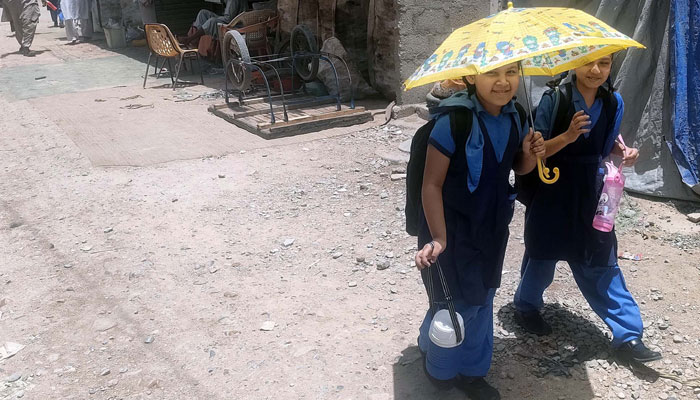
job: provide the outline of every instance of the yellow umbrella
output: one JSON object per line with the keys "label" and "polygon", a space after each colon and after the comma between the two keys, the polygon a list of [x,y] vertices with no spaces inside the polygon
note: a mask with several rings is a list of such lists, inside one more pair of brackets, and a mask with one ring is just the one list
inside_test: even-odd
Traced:
{"label": "yellow umbrella", "polygon": [[[579,67],[599,58],[630,47],[646,48],[639,43],[585,12],[575,9],[555,7],[516,8],[509,1],[507,9],[455,30],[442,44],[404,83],[404,90],[438,81],[483,73],[514,62],[520,62],[522,75],[553,75]],[[538,159],[538,168],[540,179],[549,184],[557,182],[559,175],[558,167],[553,170],[554,178],[549,179],[549,169],[545,167],[542,160]],[[525,96],[530,107],[529,97]]]}
{"label": "yellow umbrella", "polygon": [[527,75],[554,75],[586,64],[601,57],[629,47],[645,48],[644,46],[594,17],[580,10],[556,7],[514,8],[510,1],[507,9],[455,30],[441,45],[404,83],[405,90],[433,82],[486,72],[516,61],[522,61],[523,73]]}

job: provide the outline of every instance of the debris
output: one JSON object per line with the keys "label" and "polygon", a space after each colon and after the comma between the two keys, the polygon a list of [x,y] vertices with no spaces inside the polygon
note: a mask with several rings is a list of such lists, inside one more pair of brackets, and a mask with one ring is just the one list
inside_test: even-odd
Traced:
{"label": "debris", "polygon": [[98,318],[98,319],[94,321],[93,326],[94,329],[101,332],[106,331],[116,326],[118,324],[117,323],[107,318]]}
{"label": "debris", "polygon": [[153,336],[149,335],[149,337],[148,335],[144,341],[145,344],[149,344],[153,343],[154,339],[155,340]]}
{"label": "debris", "polygon": [[135,95],[131,96],[118,99],[122,101],[128,100],[131,100],[139,98],[143,98],[142,97],[141,95]]}
{"label": "debris", "polygon": [[273,330],[275,326],[275,322],[273,321],[266,321],[261,325],[260,330],[265,331],[271,331]]}
{"label": "debris", "polygon": [[390,262],[387,260],[381,260],[377,262],[376,267],[377,270],[385,270],[389,268],[390,266]]}
{"label": "debris", "polygon": [[687,215],[688,220],[691,222],[695,223],[699,223],[700,221],[700,212],[696,213],[692,213]]}
{"label": "debris", "polygon": [[153,389],[159,387],[160,385],[160,383],[158,379],[153,379],[148,382],[147,386],[149,389]]}
{"label": "debris", "polygon": [[637,213],[635,210],[631,209],[626,209],[621,212],[622,216],[626,218],[633,218],[635,217]]}
{"label": "debris", "polygon": [[283,241],[283,245],[284,247],[288,247],[294,244],[295,240],[294,238],[288,238]]}
{"label": "debris", "polygon": [[200,98],[202,96],[198,95],[193,97],[184,99],[179,99],[174,101],[175,103],[182,102],[186,102],[195,100]]}
{"label": "debris", "polygon": [[226,177],[226,175],[222,174],[218,174],[218,178],[222,179]]}
{"label": "debris", "polygon": [[18,343],[11,342],[7,342],[2,346],[0,346],[0,359],[6,359],[12,357],[25,347],[25,346]]}
{"label": "debris", "polygon": [[629,252],[625,251],[620,255],[619,256],[620,259],[636,261],[640,261],[644,258],[643,257],[641,253],[637,254],[633,254]]}
{"label": "debris", "polygon": [[111,370],[107,368],[108,369],[105,369],[100,372],[100,376],[105,376],[111,373]]}
{"label": "debris", "polygon": [[96,99],[93,101],[98,102],[105,102],[108,100],[102,99]]}
{"label": "debris", "polygon": [[110,227],[103,230],[104,233],[109,233],[113,231],[113,228]]}
{"label": "debris", "polygon": [[343,253],[341,252],[335,252],[332,256],[333,259],[337,259],[341,257],[342,257]]}
{"label": "debris", "polygon": [[46,79],[46,76],[39,76],[34,78],[36,80],[41,80]]}
{"label": "debris", "polygon": [[128,104],[128,105],[120,107],[122,109],[129,109],[134,110],[132,109],[150,108],[154,108],[154,104]]}
{"label": "debris", "polygon": [[393,181],[397,181],[401,180],[406,179],[406,175],[405,173],[403,174],[391,174],[390,178],[392,182]]}
{"label": "debris", "polygon": [[22,374],[20,373],[15,373],[5,378],[6,382],[10,383],[14,382],[18,380],[22,377]]}
{"label": "debris", "polygon": [[357,286],[357,282],[353,281],[350,281],[348,284],[349,287],[355,287]]}
{"label": "debris", "polygon": [[222,98],[226,97],[225,96],[223,90],[217,90],[215,91],[202,93],[199,97],[205,100],[214,100]]}

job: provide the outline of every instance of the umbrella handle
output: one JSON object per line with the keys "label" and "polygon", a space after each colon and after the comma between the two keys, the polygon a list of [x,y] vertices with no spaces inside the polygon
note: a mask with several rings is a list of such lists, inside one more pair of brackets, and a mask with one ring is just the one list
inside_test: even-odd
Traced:
{"label": "umbrella handle", "polygon": [[541,181],[547,184],[552,184],[558,181],[560,174],[559,170],[556,166],[553,170],[554,178],[549,178],[550,169],[545,166],[542,159],[538,157],[537,160],[537,165],[539,176]]}

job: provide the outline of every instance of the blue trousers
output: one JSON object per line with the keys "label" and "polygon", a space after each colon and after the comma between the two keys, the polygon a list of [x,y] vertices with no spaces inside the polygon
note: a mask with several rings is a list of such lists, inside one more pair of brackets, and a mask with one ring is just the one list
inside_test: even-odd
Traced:
{"label": "blue trousers", "polygon": [[[613,336],[612,346],[617,347],[628,341],[642,338],[643,325],[639,308],[626,286],[622,272],[618,265],[611,267],[598,267],[574,263],[569,263],[575,280],[584,297],[597,315],[604,321],[611,331]],[[522,265],[520,283],[514,297],[514,305],[517,310],[523,312],[539,310],[543,307],[543,294],[545,290],[553,281],[557,260],[537,260],[525,258]]]}
{"label": "blue trousers", "polygon": [[[449,365],[434,365],[429,362],[430,354],[426,358],[426,368],[429,374],[436,379],[447,380],[454,378],[458,374],[468,377],[485,377],[490,368],[493,351],[493,300],[496,289],[490,289],[485,304],[476,306],[469,306],[459,300],[455,300],[455,309],[462,317],[464,321],[464,341],[458,346],[450,349]],[[432,314],[429,309],[420,328],[420,335],[418,341],[421,351],[425,354],[430,352],[432,347],[428,333],[432,319]]]}

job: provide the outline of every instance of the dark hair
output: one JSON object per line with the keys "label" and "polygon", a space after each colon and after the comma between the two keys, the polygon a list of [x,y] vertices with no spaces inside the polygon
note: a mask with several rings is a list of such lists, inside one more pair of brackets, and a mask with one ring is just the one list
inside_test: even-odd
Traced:
{"label": "dark hair", "polygon": [[[559,75],[559,76],[548,82],[546,84],[549,88],[553,89],[560,85],[563,79],[569,75],[569,71],[565,71]],[[607,88],[600,87],[599,89],[607,90],[610,94],[617,90],[613,85],[612,79],[612,75],[609,75],[605,83],[603,84],[607,84]],[[613,59],[613,54],[610,54],[611,60]]]}
{"label": "dark hair", "polygon": [[467,77],[462,77],[462,79],[466,86],[468,94],[470,95],[474,95],[476,92],[476,86],[468,81],[466,78]]}

